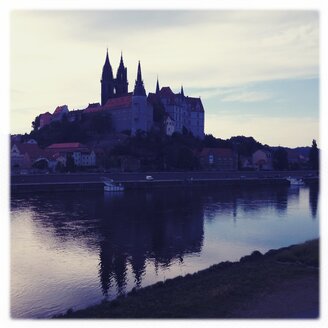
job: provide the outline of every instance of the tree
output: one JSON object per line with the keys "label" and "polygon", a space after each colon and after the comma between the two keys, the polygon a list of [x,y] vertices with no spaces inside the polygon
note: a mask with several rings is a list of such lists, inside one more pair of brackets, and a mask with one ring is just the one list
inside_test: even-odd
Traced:
{"label": "tree", "polygon": [[76,168],[75,162],[73,157],[71,153],[68,153],[66,159],[66,170],[69,172],[74,172]]}
{"label": "tree", "polygon": [[310,168],[314,170],[318,170],[319,168],[319,150],[317,146],[316,140],[314,140],[313,139],[312,144],[309,154],[309,160]]}
{"label": "tree", "polygon": [[33,131],[37,131],[40,126],[40,114],[39,117],[38,115],[32,123],[32,125]]}
{"label": "tree", "polygon": [[40,159],[33,163],[32,167],[38,169],[43,170],[48,169],[48,161],[45,159]]}
{"label": "tree", "polygon": [[286,150],[282,147],[278,147],[273,153],[273,168],[276,170],[284,170],[288,169],[288,155]]}

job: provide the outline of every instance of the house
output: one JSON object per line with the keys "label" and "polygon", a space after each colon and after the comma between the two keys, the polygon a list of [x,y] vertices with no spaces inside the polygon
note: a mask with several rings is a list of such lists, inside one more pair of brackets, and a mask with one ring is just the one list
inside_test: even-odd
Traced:
{"label": "house", "polygon": [[69,112],[68,107],[67,105],[57,106],[56,108],[52,115],[52,121],[59,121],[63,119],[64,115],[67,115]]}
{"label": "house", "polygon": [[204,148],[198,156],[200,164],[203,169],[218,170],[237,170],[237,157],[233,150],[228,148]]}
{"label": "house", "polygon": [[273,169],[272,162],[272,155],[270,151],[265,149],[259,149],[252,154],[252,157],[253,167],[258,170],[271,170]]}
{"label": "house", "polygon": [[35,162],[41,159],[45,159],[45,153],[37,144],[33,143],[22,143],[16,142],[12,144],[10,152],[10,165],[12,169],[30,169]]}
{"label": "house", "polygon": [[252,160],[252,156],[246,156],[240,155],[239,158],[239,168],[242,170],[252,170],[254,169]]}
{"label": "house", "polygon": [[65,162],[65,166],[67,164],[67,160],[68,156],[72,156],[74,163],[77,167],[91,167],[96,166],[96,155],[94,151],[89,149],[88,147],[80,143],[75,142],[71,143],[59,143],[53,144],[47,147],[46,151],[49,157],[53,158],[60,158],[60,162]]}

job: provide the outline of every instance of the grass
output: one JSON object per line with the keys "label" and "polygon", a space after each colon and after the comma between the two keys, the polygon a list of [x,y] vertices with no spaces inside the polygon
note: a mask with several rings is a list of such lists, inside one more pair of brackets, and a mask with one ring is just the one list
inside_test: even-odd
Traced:
{"label": "grass", "polygon": [[57,318],[232,318],[235,310],[250,301],[261,295],[277,290],[281,284],[309,276],[318,278],[319,256],[319,240],[314,240],[299,245],[295,245],[277,250],[272,250],[263,255],[257,251],[248,256],[243,257],[239,262],[223,262],[207,269],[193,274],[188,274],[184,277],[179,277],[161,282],[154,285],[137,290],[135,289],[126,296],[122,296],[111,302],[106,302],[78,311],[69,311],[64,315]]}

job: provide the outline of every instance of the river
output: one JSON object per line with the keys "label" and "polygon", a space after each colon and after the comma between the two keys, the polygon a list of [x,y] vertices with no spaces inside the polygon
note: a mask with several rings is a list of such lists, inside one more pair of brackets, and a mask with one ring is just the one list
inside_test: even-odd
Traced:
{"label": "river", "polygon": [[134,288],[140,288],[160,281],[200,270],[222,261],[235,261],[255,250],[262,252],[319,237],[319,194],[318,185],[294,187],[269,186],[240,188],[227,187],[223,190],[212,188],[142,190],[111,193],[94,192],[90,193],[49,193],[30,195],[16,195],[11,198],[11,281],[10,285],[12,318],[46,318],[64,312],[69,308],[80,309],[100,302],[105,299],[109,300]]}

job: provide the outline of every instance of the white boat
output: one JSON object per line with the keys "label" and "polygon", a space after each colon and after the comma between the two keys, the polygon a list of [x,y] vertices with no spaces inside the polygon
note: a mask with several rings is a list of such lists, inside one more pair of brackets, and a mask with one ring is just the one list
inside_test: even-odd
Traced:
{"label": "white boat", "polygon": [[304,182],[302,178],[296,178],[288,177],[287,179],[290,183],[291,186],[299,186],[304,185]]}
{"label": "white boat", "polygon": [[124,191],[124,186],[120,183],[115,183],[114,180],[110,179],[104,179],[104,191],[114,192],[119,191]]}

